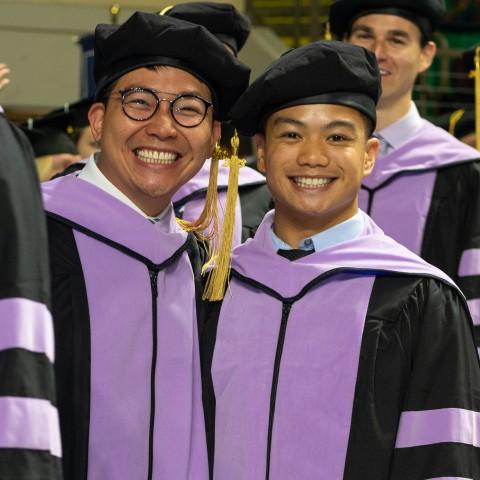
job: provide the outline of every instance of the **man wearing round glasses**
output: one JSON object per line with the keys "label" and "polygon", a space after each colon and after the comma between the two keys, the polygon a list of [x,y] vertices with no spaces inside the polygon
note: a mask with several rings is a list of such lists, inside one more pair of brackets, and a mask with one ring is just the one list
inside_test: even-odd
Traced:
{"label": "man wearing round glasses", "polygon": [[[158,110],[162,101],[168,102],[171,116],[180,125],[184,127],[191,128],[198,126],[204,119],[207,114],[208,109],[212,107],[212,103],[197,95],[193,94],[165,94],[149,88],[136,87],[118,91],[121,96],[122,107],[124,112],[130,119],[140,121],[148,120],[153,117]],[[165,98],[159,96],[159,94],[168,96]]]}
{"label": "man wearing round glasses", "polygon": [[101,151],[90,158],[83,170],[43,184],[48,219],[52,281],[52,311],[55,325],[58,404],[62,434],[65,479],[207,480],[208,476],[204,418],[202,409],[198,333],[201,326],[195,312],[201,262],[197,241],[178,227],[170,200],[177,189],[194,176],[211,153],[220,134],[220,122],[248,84],[249,69],[225,53],[223,45],[203,27],[172,18],[137,12],[121,26],[99,25],[95,33],[96,100],[89,112],[90,127]]}

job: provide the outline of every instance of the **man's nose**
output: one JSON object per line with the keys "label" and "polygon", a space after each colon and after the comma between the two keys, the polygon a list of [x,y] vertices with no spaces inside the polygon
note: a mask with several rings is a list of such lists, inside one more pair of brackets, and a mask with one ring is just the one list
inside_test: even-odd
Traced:
{"label": "man's nose", "polygon": [[314,167],[320,166],[324,167],[329,164],[329,160],[327,152],[325,146],[322,141],[318,140],[306,140],[303,145],[300,153],[297,160],[299,165],[302,165]]}
{"label": "man's nose", "polygon": [[170,108],[170,101],[161,98],[158,109],[153,116],[148,122],[146,126],[146,130],[148,134],[154,135],[160,138],[168,138],[175,137],[177,133],[176,123],[172,115]]}

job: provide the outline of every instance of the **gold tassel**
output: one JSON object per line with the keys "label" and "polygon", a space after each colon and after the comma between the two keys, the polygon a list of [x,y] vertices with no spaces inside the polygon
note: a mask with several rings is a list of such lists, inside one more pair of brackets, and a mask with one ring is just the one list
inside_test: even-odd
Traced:
{"label": "gold tassel", "polygon": [[332,36],[330,28],[330,24],[328,20],[327,20],[325,24],[324,34],[323,35],[323,39],[327,41],[331,41],[332,40]]}
{"label": "gold tassel", "polygon": [[212,154],[209,178],[209,182],[205,199],[204,207],[198,219],[194,221],[189,221],[177,218],[177,223],[186,231],[194,231],[202,240],[212,240],[218,237],[219,229],[218,202],[217,181],[219,166],[219,161],[225,157],[226,151],[222,149],[218,141]]}
{"label": "gold tassel", "polygon": [[453,136],[455,136],[455,130],[456,126],[465,113],[465,109],[458,109],[451,114],[449,118],[449,130],[448,128],[449,133]]}
{"label": "gold tassel", "polygon": [[166,15],[168,12],[169,11],[174,8],[174,5],[170,5],[166,7],[159,12],[158,11],[158,15]]}
{"label": "gold tassel", "polygon": [[202,299],[213,301],[217,301],[223,299],[230,271],[230,260],[235,219],[235,211],[238,192],[238,186],[239,170],[246,162],[238,157],[239,139],[236,129],[231,140],[231,144],[233,149],[231,157],[225,160],[226,165],[230,168],[229,174],[227,195],[225,211],[220,239],[215,245],[209,261],[204,265],[203,272],[214,263],[213,268],[209,273]]}
{"label": "gold tassel", "polygon": [[480,150],[480,47],[477,47],[475,54],[475,111],[476,133],[476,148]]}
{"label": "gold tassel", "polygon": [[476,141],[476,148],[480,150],[480,86],[480,45],[475,51],[474,63],[475,67],[470,73],[470,78],[475,78],[475,109]]}

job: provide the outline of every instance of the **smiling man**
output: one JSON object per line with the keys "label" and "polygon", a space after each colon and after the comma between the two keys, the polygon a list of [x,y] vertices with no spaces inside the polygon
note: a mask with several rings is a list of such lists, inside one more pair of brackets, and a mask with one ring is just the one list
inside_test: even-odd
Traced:
{"label": "smiling man", "polygon": [[[184,20],[204,26],[224,44],[226,55],[238,55],[248,38],[251,26],[248,18],[237,10],[233,5],[227,3],[197,2],[191,2],[181,3],[163,10],[163,14]],[[235,246],[252,237],[264,216],[271,209],[271,199],[264,176],[249,166],[245,166],[239,170],[238,189],[238,196],[236,204],[232,244]],[[173,203],[177,216],[188,221],[195,221],[204,207],[212,160],[208,159],[195,177],[181,187],[174,196]],[[226,203],[229,169],[220,161],[217,181],[218,193],[218,206],[219,221],[222,225]]]}
{"label": "smiling man", "polygon": [[478,445],[475,434],[479,403],[480,371],[472,333],[472,322],[463,296],[448,277],[384,234],[369,217],[358,209],[358,191],[374,165],[379,141],[371,136],[376,120],[375,106],[380,93],[380,74],[372,52],[341,42],[316,42],[287,53],[269,67],[246,91],[231,111],[234,124],[245,134],[256,134],[259,169],[264,172],[277,208],[266,216],[253,239],[234,249],[230,285],[223,301],[210,304],[204,337],[204,400],[214,480],[284,480],[299,479],[394,480],[437,478],[477,478],[480,473]]}
{"label": "smiling man", "polygon": [[202,480],[208,477],[205,430],[201,399],[196,293],[201,260],[195,238],[178,228],[170,201],[177,189],[194,176],[211,153],[220,133],[220,121],[226,119],[226,112],[248,84],[249,70],[232,56],[225,55],[223,45],[204,28],[176,19],[138,12],[121,26],[99,25],[95,33],[96,100],[89,110],[90,126],[101,151],[90,158],[83,170],[43,184],[49,231],[56,352],[57,391],[64,452],[65,477],[72,480],[163,479]]}
{"label": "smiling man", "polygon": [[386,233],[429,262],[446,272],[461,288],[466,295],[475,325],[477,344],[480,345],[480,166],[479,153],[421,117],[411,98],[416,77],[429,68],[436,54],[436,46],[432,39],[433,33],[440,23],[445,12],[444,0],[338,0],[331,6],[330,17],[332,32],[346,41],[369,49],[376,54],[382,78],[382,94],[377,107],[377,135],[383,143],[373,174],[363,182],[359,206],[368,213]]}

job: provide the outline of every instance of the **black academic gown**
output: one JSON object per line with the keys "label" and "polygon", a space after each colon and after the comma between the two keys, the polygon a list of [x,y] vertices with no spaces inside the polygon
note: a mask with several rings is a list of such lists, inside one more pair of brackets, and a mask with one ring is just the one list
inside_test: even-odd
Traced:
{"label": "black academic gown", "polygon": [[232,278],[224,300],[207,306],[209,313],[203,338],[204,400],[214,479],[244,480],[336,479],[355,480],[421,480],[437,478],[480,478],[480,451],[477,437],[480,402],[480,369],[473,338],[472,322],[464,298],[448,277],[384,235],[366,215],[364,233],[357,238],[293,261],[283,258],[275,252],[270,234],[273,216],[268,214],[254,238],[235,250],[232,262]]}
{"label": "black academic gown", "polygon": [[0,284],[0,478],[16,480],[61,480],[61,450],[53,365],[54,358],[53,329],[50,311],[50,302],[46,230],[38,182],[33,161],[33,154],[27,138],[0,113],[0,263],[1,267]]}
{"label": "black academic gown", "polygon": [[197,283],[202,260],[197,240],[177,226],[171,207],[158,222],[153,223],[139,213],[97,187],[81,179],[75,173],[42,184],[47,213],[52,277],[52,309],[55,329],[57,361],[56,367],[65,474],[69,480],[109,480],[117,479],[160,480],[166,479],[203,480],[208,476],[204,420],[201,398],[201,386],[196,305]]}
{"label": "black academic gown", "polygon": [[447,273],[458,285],[466,296],[475,326],[477,343],[480,347],[480,152],[462,143],[443,130],[422,119],[422,124],[415,134],[388,154],[379,158],[372,174],[364,179],[359,198],[359,206],[369,214],[384,232],[430,263]]}

